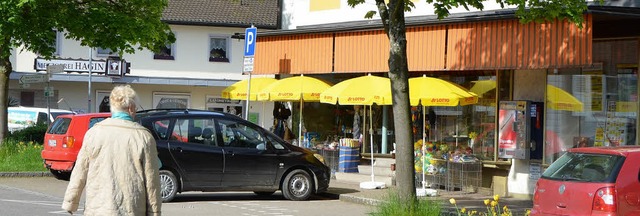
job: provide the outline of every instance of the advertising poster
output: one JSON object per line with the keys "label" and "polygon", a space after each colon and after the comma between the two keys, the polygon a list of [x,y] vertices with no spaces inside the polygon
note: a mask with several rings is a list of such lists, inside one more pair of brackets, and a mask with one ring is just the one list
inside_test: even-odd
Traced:
{"label": "advertising poster", "polygon": [[503,101],[500,103],[499,116],[499,129],[498,154],[499,158],[503,158],[528,159],[529,126],[529,118],[530,118],[527,101]]}
{"label": "advertising poster", "polygon": [[499,158],[512,158],[516,148],[516,133],[514,130],[513,125],[515,118],[516,112],[515,110],[511,110],[499,109],[499,124],[500,128],[499,133]]}

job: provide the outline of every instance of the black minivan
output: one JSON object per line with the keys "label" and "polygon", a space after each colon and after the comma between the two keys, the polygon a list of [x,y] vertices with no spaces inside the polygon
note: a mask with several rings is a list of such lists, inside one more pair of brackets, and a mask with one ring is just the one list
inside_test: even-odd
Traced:
{"label": "black minivan", "polygon": [[305,149],[291,145],[272,133],[250,122],[231,114],[210,111],[185,109],[179,110],[163,110],[140,110],[135,119],[151,131],[157,143],[159,157],[162,163],[160,170],[161,189],[163,202],[169,202],[179,193],[189,191],[252,191],[258,195],[271,195],[277,190],[281,190],[284,197],[290,200],[307,200],[312,194],[327,191],[330,179],[330,170],[324,163],[322,156]]}

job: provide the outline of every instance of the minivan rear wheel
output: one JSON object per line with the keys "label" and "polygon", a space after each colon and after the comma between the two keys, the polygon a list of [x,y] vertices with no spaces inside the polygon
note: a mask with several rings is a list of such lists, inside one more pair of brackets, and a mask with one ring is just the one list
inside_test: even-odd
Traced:
{"label": "minivan rear wheel", "polygon": [[174,174],[170,171],[166,170],[160,170],[159,173],[160,179],[160,183],[162,202],[168,202],[172,201],[175,197],[177,193],[178,187],[178,183],[177,179]]}
{"label": "minivan rear wheel", "polygon": [[311,177],[307,172],[303,170],[298,169],[294,170],[287,175],[283,183],[282,190],[284,197],[290,200],[297,201],[307,200],[311,195],[313,193]]}
{"label": "minivan rear wheel", "polygon": [[68,181],[70,180],[71,172],[64,172],[56,170],[50,169],[49,170],[53,175],[56,179],[61,180]]}

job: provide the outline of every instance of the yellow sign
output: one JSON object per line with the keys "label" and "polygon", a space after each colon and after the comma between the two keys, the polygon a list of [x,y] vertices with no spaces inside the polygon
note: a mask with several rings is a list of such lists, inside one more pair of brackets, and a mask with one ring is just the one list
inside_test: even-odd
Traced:
{"label": "yellow sign", "polygon": [[635,112],[638,110],[637,103],[637,102],[622,101],[618,101],[617,103],[616,101],[616,112]]}

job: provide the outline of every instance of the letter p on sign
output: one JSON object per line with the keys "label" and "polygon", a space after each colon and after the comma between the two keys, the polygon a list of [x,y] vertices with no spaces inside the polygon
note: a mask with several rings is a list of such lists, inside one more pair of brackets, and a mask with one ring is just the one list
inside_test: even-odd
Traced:
{"label": "letter p on sign", "polygon": [[244,56],[254,56],[255,52],[255,47],[257,35],[257,28],[253,27],[249,28],[246,28],[245,33],[245,43]]}

